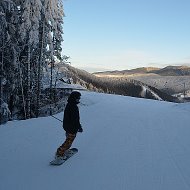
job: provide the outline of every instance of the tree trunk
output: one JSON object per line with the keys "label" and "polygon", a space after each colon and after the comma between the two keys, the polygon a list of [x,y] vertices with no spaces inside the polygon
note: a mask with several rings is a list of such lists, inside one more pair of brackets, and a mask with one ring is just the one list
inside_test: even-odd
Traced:
{"label": "tree trunk", "polygon": [[[0,106],[1,108],[1,104],[3,103],[3,84],[2,86],[3,80],[3,67],[4,53],[4,34],[2,37],[2,48],[0,49],[2,49],[1,53],[1,57],[0,72]],[[2,123],[1,119],[2,119],[0,115],[0,126]]]}
{"label": "tree trunk", "polygon": [[36,113],[37,117],[39,116],[40,106],[40,101],[41,87],[42,73],[42,69],[44,58],[44,38],[45,22],[45,18],[42,18],[42,21],[43,23],[39,40],[40,41],[39,46],[40,53],[39,57],[38,68],[37,72],[38,70],[37,79],[37,106]]}
{"label": "tree trunk", "polygon": [[31,76],[30,78],[31,74],[31,67],[30,63],[31,59],[31,51],[30,44],[28,44],[27,60],[27,90],[26,105],[26,117],[29,118],[30,118],[31,108]]}
{"label": "tree trunk", "polygon": [[19,68],[20,82],[21,89],[22,95],[23,106],[24,116],[25,120],[27,118],[26,111],[26,105],[24,93],[23,82],[23,77],[21,65],[19,62]]}

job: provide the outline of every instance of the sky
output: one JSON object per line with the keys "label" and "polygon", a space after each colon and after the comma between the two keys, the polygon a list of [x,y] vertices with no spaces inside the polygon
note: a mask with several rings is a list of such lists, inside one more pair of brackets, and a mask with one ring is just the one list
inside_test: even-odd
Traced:
{"label": "sky", "polygon": [[97,0],[93,1],[85,0],[63,0],[65,14],[63,27],[64,31],[63,54],[71,57],[70,60],[72,66],[92,72],[110,70],[118,70],[131,69],[141,67],[163,67],[169,65],[185,65],[190,66],[190,0],[120,0],[116,1],[110,0]]}

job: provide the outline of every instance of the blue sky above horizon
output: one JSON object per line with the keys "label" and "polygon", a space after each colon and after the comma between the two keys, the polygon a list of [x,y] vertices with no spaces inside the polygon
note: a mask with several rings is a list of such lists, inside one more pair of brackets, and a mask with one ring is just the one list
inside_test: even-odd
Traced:
{"label": "blue sky above horizon", "polygon": [[84,69],[91,72],[109,70],[119,70],[150,66],[159,67],[163,67],[169,65],[190,65],[190,0],[121,0],[117,1],[109,0],[97,0],[93,1],[85,0],[64,0],[64,11],[66,16],[64,19],[64,31],[63,54],[71,57],[71,64],[75,67]]}

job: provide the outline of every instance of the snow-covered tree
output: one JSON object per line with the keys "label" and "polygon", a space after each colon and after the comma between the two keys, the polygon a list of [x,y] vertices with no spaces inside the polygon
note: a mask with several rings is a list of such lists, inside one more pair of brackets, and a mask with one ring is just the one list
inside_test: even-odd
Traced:
{"label": "snow-covered tree", "polygon": [[55,59],[61,59],[61,51],[62,33],[63,15],[64,17],[62,1],[56,0],[27,0],[23,1],[21,0],[17,0],[17,6],[19,7],[20,11],[21,24],[19,32],[20,36],[20,40],[22,48],[22,52],[20,56],[21,61],[24,74],[24,81],[27,81],[24,85],[26,99],[27,117],[30,117],[30,112],[31,102],[35,102],[35,105],[32,106],[36,113],[37,116],[40,108],[40,96],[42,87],[43,69],[44,67],[48,67],[48,64],[51,64],[51,68],[53,69]]}
{"label": "snow-covered tree", "polygon": [[15,90],[18,85],[19,81],[18,82],[19,77],[18,72],[18,60],[19,48],[17,39],[18,23],[18,13],[17,8],[14,2],[10,0],[1,0],[0,3],[0,97],[3,102],[8,103],[10,99],[10,96],[15,93]]}
{"label": "snow-covered tree", "polygon": [[[53,71],[56,59],[57,60],[61,60],[61,43],[63,40],[62,36],[63,32],[62,27],[64,14],[63,9],[62,1],[58,0],[42,0],[43,8],[41,19],[41,26],[39,32],[40,32],[39,55],[39,61],[40,65],[38,65],[38,81],[42,81],[42,67],[45,66],[48,72],[48,67],[50,67],[50,95],[50,99],[52,99],[52,94],[53,76],[52,76],[54,72]],[[40,93],[40,87],[41,83],[38,83],[37,96],[37,104],[38,110],[40,106],[39,104],[40,100],[39,101]],[[48,64],[44,65],[44,63]]]}
{"label": "snow-covered tree", "polygon": [[24,1],[20,1],[17,6],[19,7],[20,11],[20,25],[19,29],[20,43],[22,48],[22,52],[21,53],[20,58],[22,65],[23,70],[25,74],[25,81],[26,81],[24,85],[26,100],[26,112],[27,118],[30,118],[31,110],[32,85],[36,84],[35,83],[33,79],[35,78],[34,76],[36,72],[32,71],[37,69],[35,68],[36,64],[31,62],[34,62],[37,50],[39,42],[39,28],[41,20],[41,18],[42,4],[40,0],[26,0]]}
{"label": "snow-covered tree", "polygon": [[[62,36],[63,32],[62,28],[64,12],[63,11],[63,5],[61,0],[0,0],[0,98],[10,106],[9,101],[13,102],[15,98],[21,105],[20,111],[24,112],[25,118],[31,117],[32,112],[36,112],[37,116],[40,109],[40,101],[42,86],[43,70],[51,65],[51,72],[53,76],[52,70],[54,66],[55,61],[61,60],[61,42],[63,41]],[[12,106],[15,103],[11,103]]]}
{"label": "snow-covered tree", "polygon": [[61,47],[61,43],[63,40],[62,36],[63,32],[62,26],[63,24],[63,20],[64,14],[62,1],[60,0],[44,0],[44,6],[45,10],[44,10],[46,25],[48,31],[47,32],[48,42],[47,40],[48,55],[47,59],[48,58],[51,60],[55,60],[55,58],[59,60],[61,60],[61,53],[62,49]]}

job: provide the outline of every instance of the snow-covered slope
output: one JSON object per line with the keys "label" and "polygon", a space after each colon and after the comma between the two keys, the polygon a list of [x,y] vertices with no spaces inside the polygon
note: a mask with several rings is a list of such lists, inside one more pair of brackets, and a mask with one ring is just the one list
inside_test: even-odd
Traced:
{"label": "snow-covered slope", "polygon": [[[49,165],[49,161],[53,158],[55,150],[64,141],[64,132],[60,122],[51,117],[27,120],[28,121],[15,121],[9,122],[5,125],[0,126],[0,190],[56,190],[60,189],[71,190],[155,190],[190,190],[190,123],[190,104],[178,104],[128,97],[87,92],[82,92],[82,98],[80,108],[81,120],[84,130],[83,134],[78,134],[77,138],[73,145],[79,149],[79,153],[61,166],[55,167]],[[62,113],[55,116],[62,119]]]}

